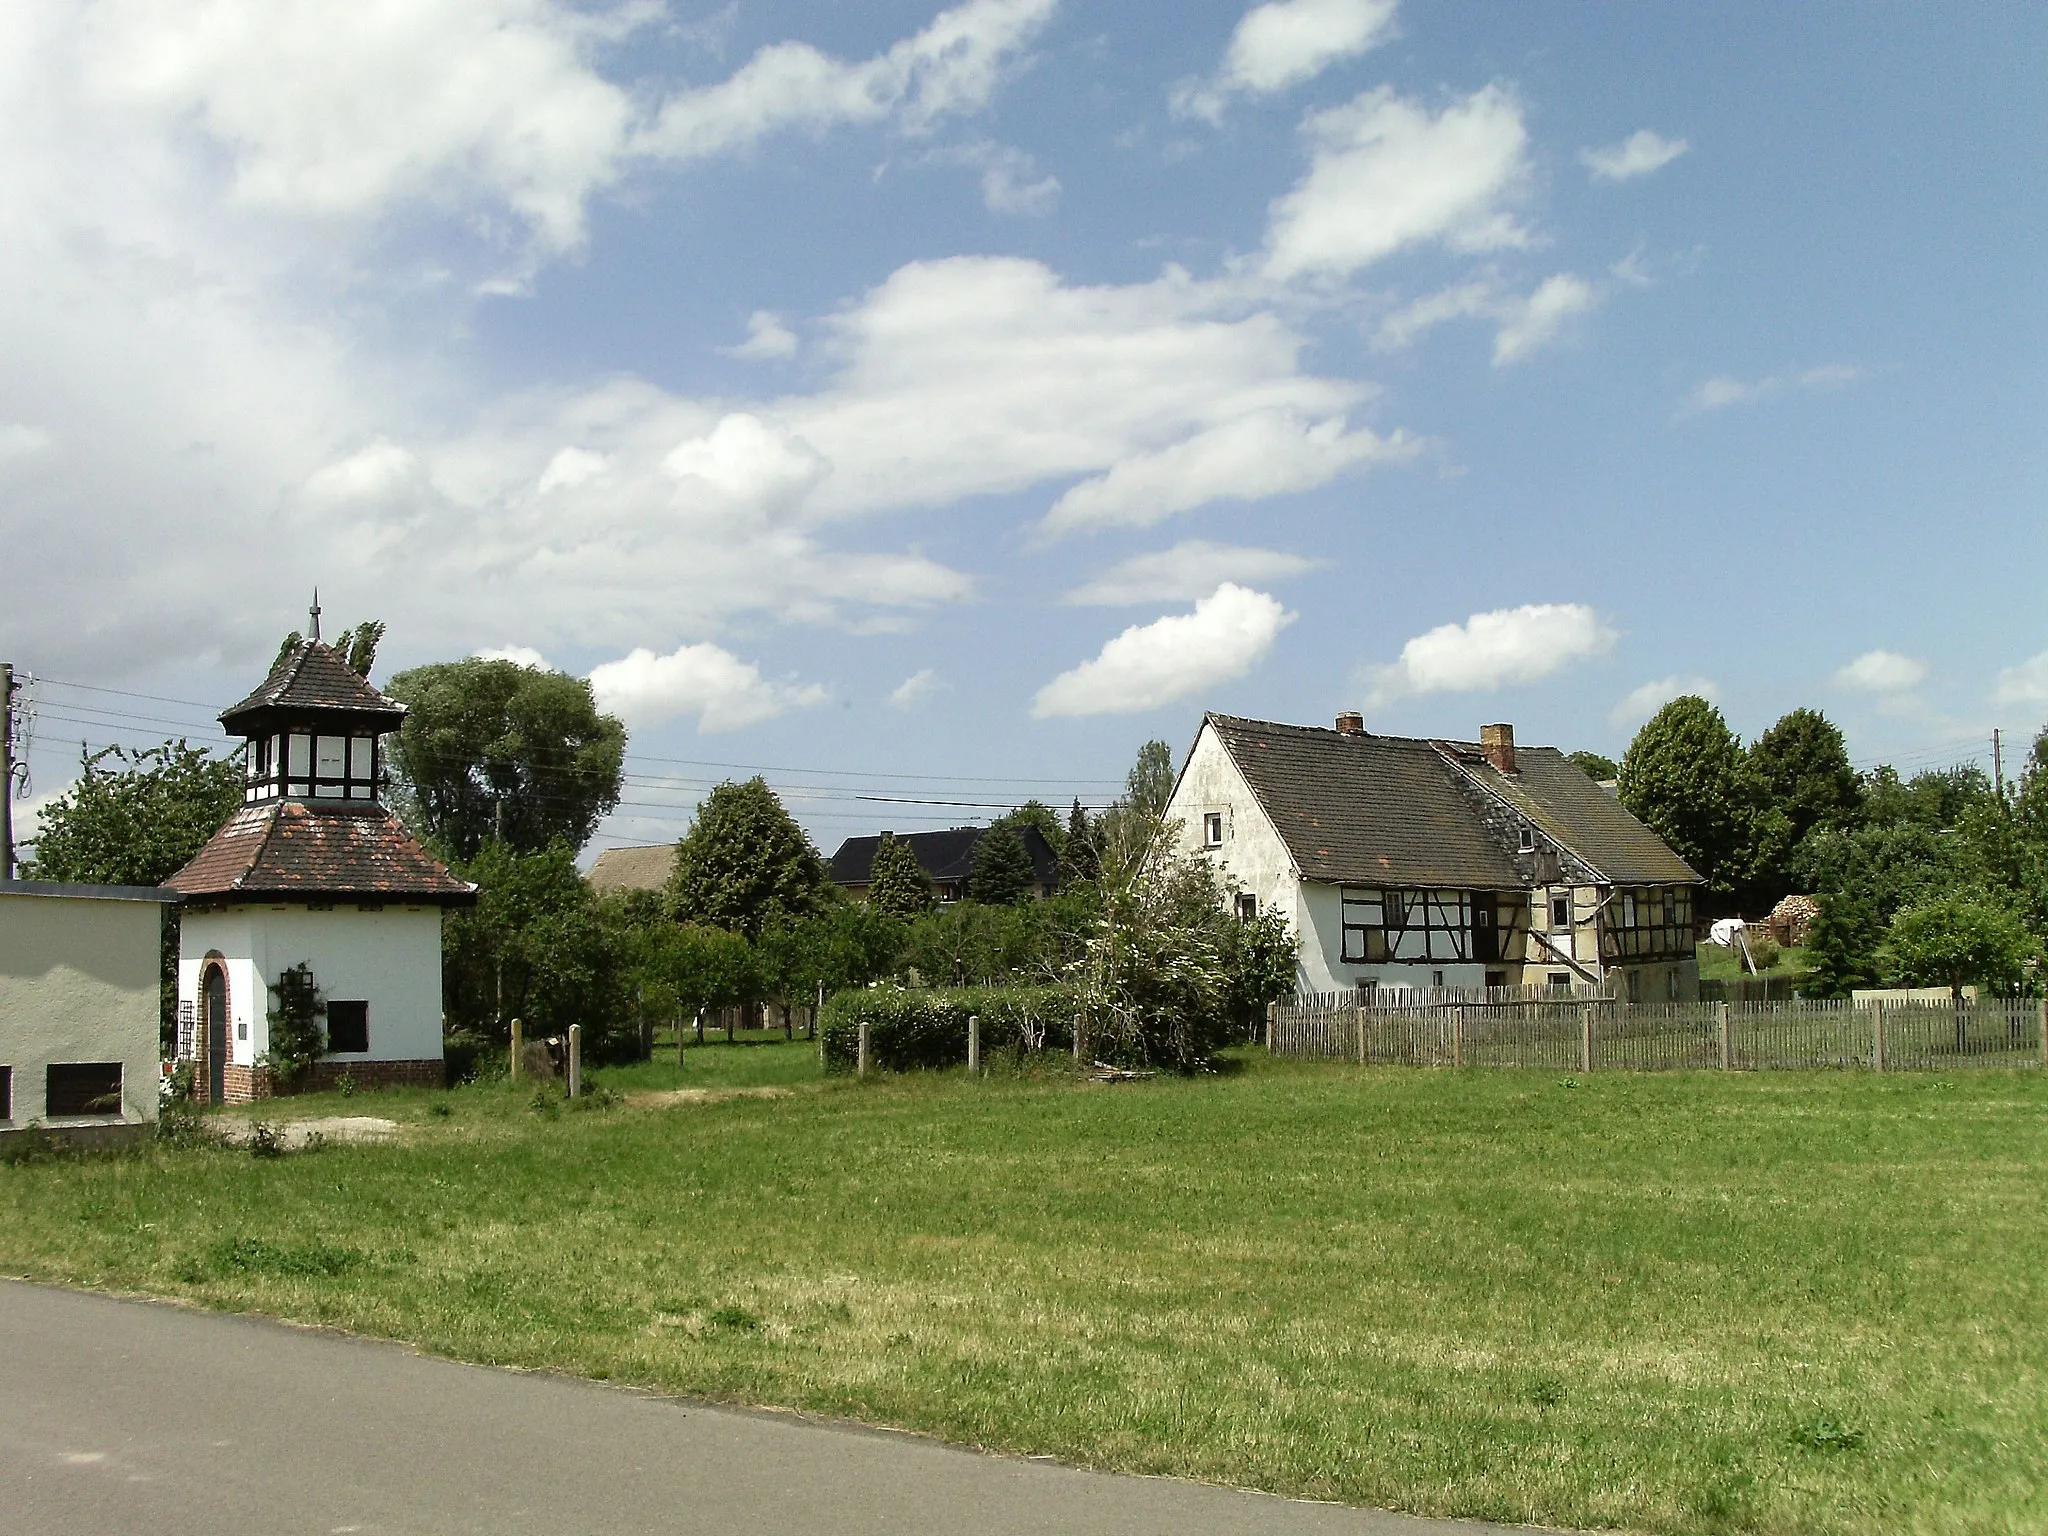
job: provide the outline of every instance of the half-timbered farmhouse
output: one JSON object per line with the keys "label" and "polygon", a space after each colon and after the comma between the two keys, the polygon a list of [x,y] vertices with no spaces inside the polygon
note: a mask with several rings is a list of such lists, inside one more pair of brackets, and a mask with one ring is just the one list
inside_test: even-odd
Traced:
{"label": "half-timbered farmhouse", "polygon": [[1357,714],[1340,715],[1334,730],[1262,722],[1211,713],[1206,716],[1168,805],[1184,851],[1213,859],[1233,886],[1240,915],[1278,910],[1299,934],[1299,986],[1310,991],[1386,988],[1595,987],[1640,1002],[1697,998],[1693,894],[1701,878],[1657,836],[1554,747],[1517,748],[1511,725],[1486,725],[1479,743],[1369,735]]}

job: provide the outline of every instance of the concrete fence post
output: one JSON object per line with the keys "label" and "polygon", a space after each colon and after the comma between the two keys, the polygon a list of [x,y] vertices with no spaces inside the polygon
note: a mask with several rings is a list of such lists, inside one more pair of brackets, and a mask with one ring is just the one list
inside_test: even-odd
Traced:
{"label": "concrete fence post", "polygon": [[568,1029],[567,1058],[567,1096],[572,1099],[580,1096],[582,1084],[582,1065],[581,1061],[582,1039],[582,1025],[573,1023]]}
{"label": "concrete fence post", "polygon": [[511,1081],[517,1081],[521,1077],[524,1040],[523,1022],[518,1018],[514,1018],[510,1025],[510,1053],[509,1074]]}
{"label": "concrete fence post", "polygon": [[1886,1071],[1886,1038],[1884,1008],[1881,1000],[1875,1000],[1872,1009],[1872,1058],[1873,1070],[1880,1073]]}
{"label": "concrete fence post", "polygon": [[1453,1068],[1461,1068],[1464,1064],[1464,1036],[1465,1010],[1463,1006],[1457,1006],[1452,1009],[1451,1032],[1451,1055]]}
{"label": "concrete fence post", "polygon": [[1586,1005],[1581,1008],[1580,1066],[1583,1073],[1590,1074],[1593,1069],[1594,1029],[1594,1008],[1590,1005]]}
{"label": "concrete fence post", "polygon": [[2041,1062],[2044,1069],[2048,1069],[2048,1000],[2043,1000],[2038,1004],[2037,1017],[2038,1041]]}
{"label": "concrete fence post", "polygon": [[980,1020],[978,1015],[970,1015],[968,1019],[968,1071],[970,1075],[977,1075],[981,1069],[981,1047]]}
{"label": "concrete fence post", "polygon": [[1720,1066],[1723,1071],[1733,1070],[1732,1015],[1731,1005],[1723,1001],[1718,1007],[1718,1042]]}
{"label": "concrete fence post", "polygon": [[1273,1050],[1276,1017],[1279,1005],[1277,1001],[1268,1002],[1265,1012],[1265,1046],[1269,1053]]}
{"label": "concrete fence post", "polygon": [[680,1068],[686,1061],[686,1032],[681,1017],[680,1006],[675,1011],[674,1018],[677,1041],[677,1064]]}
{"label": "concrete fence post", "polygon": [[1367,1063],[1367,1034],[1366,1011],[1362,1006],[1355,1009],[1356,1051],[1357,1062],[1362,1066]]}
{"label": "concrete fence post", "polygon": [[1076,1011],[1073,1033],[1072,1050],[1073,1063],[1078,1067],[1083,1064],[1086,1050],[1087,1016],[1085,1009]]}
{"label": "concrete fence post", "polygon": [[818,1031],[825,999],[825,986],[822,980],[817,983],[816,1002],[811,1017],[809,1031],[809,1037],[815,1040],[818,1036]]}
{"label": "concrete fence post", "polygon": [[858,1025],[857,1066],[857,1076],[864,1077],[870,1074],[872,1064],[871,1043],[871,1023],[863,1019]]}

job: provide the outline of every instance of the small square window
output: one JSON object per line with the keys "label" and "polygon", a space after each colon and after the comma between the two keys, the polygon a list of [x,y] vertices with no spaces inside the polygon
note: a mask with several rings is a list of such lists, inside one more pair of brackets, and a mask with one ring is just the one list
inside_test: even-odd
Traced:
{"label": "small square window", "polygon": [[1569,991],[1571,986],[1571,977],[1568,972],[1554,971],[1547,974],[1546,979],[1548,987],[1553,990]]}
{"label": "small square window", "polygon": [[363,1053],[369,1051],[369,1042],[366,1001],[342,1001],[330,1000],[326,1006],[328,1052],[338,1054]]}
{"label": "small square window", "polygon": [[1535,835],[1532,827],[1525,823],[1521,823],[1518,828],[1519,840],[1519,850],[1525,853],[1534,851],[1535,846]]}
{"label": "small square window", "polygon": [[46,1070],[45,1114],[50,1118],[119,1117],[122,1107],[122,1062],[50,1064]]}
{"label": "small square window", "polygon": [[1562,930],[1570,928],[1572,923],[1571,900],[1567,895],[1552,898],[1552,930]]}
{"label": "small square window", "polygon": [[1254,893],[1238,893],[1235,898],[1236,917],[1241,921],[1251,921],[1258,916],[1258,899]]}
{"label": "small square window", "polygon": [[1223,841],[1224,816],[1219,812],[1211,812],[1204,815],[1204,844],[1208,847],[1220,847]]}
{"label": "small square window", "polygon": [[1432,984],[1434,988],[1441,989],[1445,987],[1445,972],[1441,970],[1434,970],[1432,973]]}

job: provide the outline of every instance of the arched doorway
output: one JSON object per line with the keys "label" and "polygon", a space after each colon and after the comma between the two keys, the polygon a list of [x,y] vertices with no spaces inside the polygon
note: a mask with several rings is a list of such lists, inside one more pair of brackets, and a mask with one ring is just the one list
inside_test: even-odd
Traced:
{"label": "arched doorway", "polygon": [[208,1102],[217,1105],[224,1101],[225,1071],[228,1051],[227,1000],[227,979],[224,966],[210,963],[204,970],[202,982],[202,1009],[207,1075]]}

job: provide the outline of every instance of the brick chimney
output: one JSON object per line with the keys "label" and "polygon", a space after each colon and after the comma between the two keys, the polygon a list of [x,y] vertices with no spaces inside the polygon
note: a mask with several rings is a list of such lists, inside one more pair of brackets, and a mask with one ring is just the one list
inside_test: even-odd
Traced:
{"label": "brick chimney", "polygon": [[1496,769],[1505,774],[1517,773],[1517,767],[1513,725],[1508,723],[1482,725],[1481,743],[1485,756]]}
{"label": "brick chimney", "polygon": [[1335,728],[1339,735],[1362,737],[1365,733],[1362,716],[1359,712],[1347,711],[1337,714],[1335,721]]}

